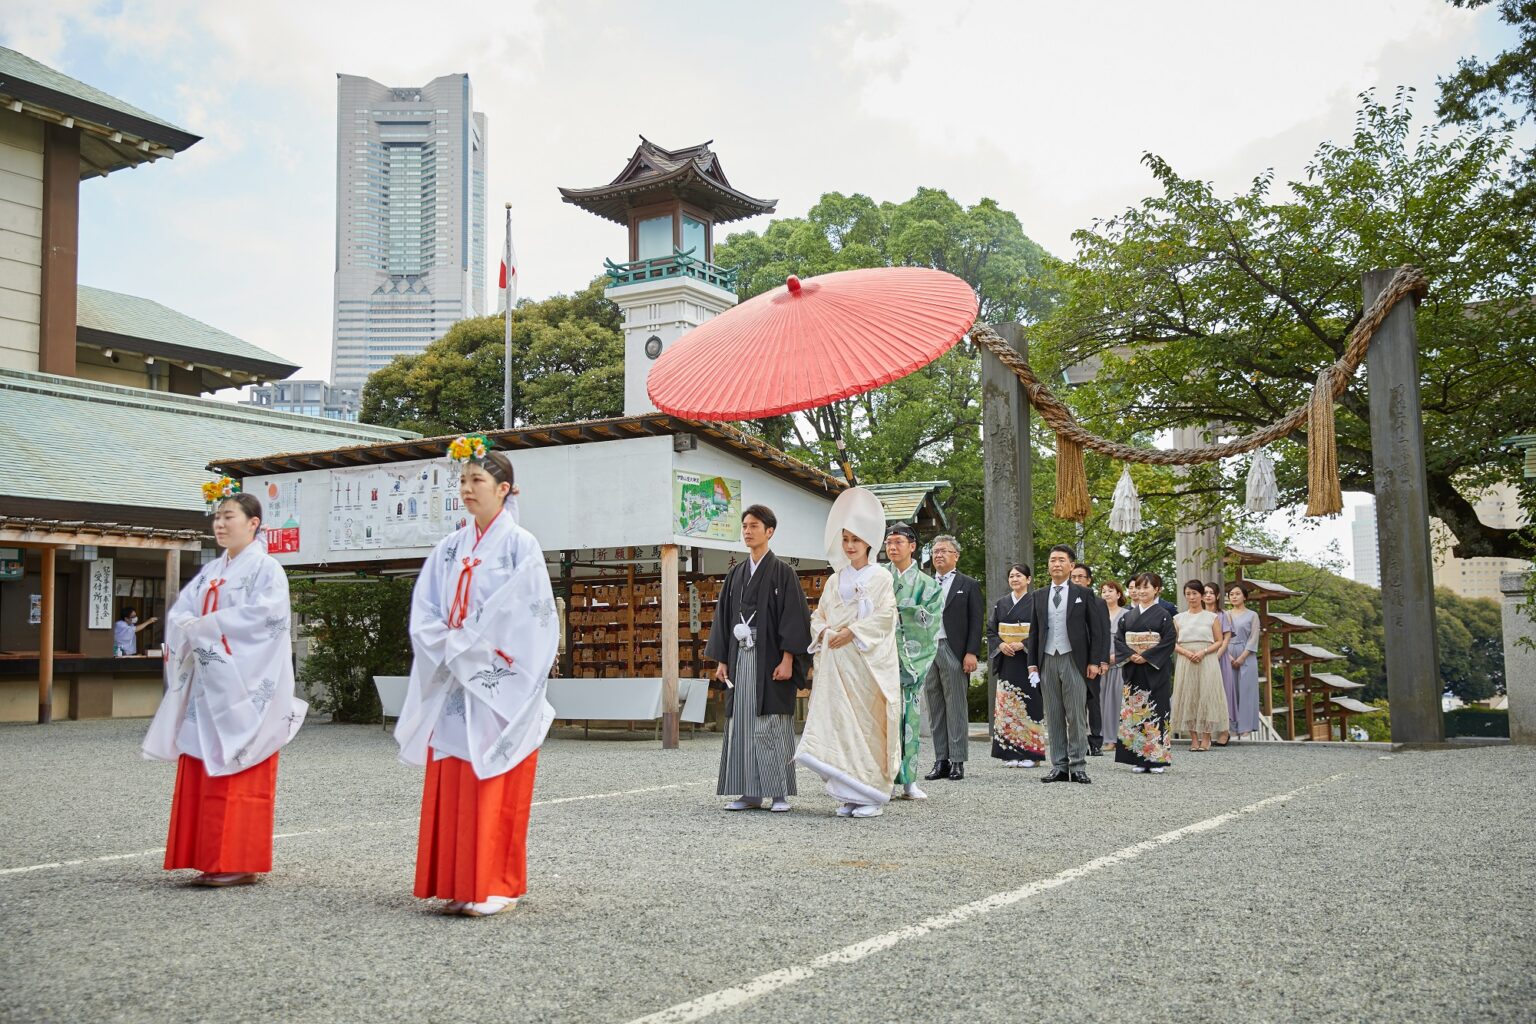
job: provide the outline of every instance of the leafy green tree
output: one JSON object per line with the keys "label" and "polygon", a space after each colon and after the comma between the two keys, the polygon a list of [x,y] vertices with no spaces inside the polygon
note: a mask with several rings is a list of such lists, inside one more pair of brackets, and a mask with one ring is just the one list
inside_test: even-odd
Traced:
{"label": "leafy green tree", "polygon": [[[1100,433],[1131,439],[1176,426],[1222,423],[1241,433],[1267,424],[1308,396],[1318,371],[1341,355],[1347,334],[1362,314],[1361,271],[1415,264],[1429,277],[1430,294],[1417,311],[1430,511],[1456,534],[1458,556],[1529,557],[1528,537],[1479,522],[1469,497],[1496,481],[1521,482],[1518,455],[1501,441],[1536,428],[1536,321],[1536,221],[1507,186],[1509,134],[1499,128],[1478,128],[1444,141],[1434,130],[1413,136],[1410,95],[1401,91],[1389,107],[1366,94],[1349,144],[1324,143],[1286,197],[1276,197],[1272,172],[1257,177],[1247,193],[1220,199],[1207,183],[1186,179],[1154,154],[1145,158],[1163,193],[1075,235],[1080,258],[1059,271],[1067,299],[1034,333],[1037,371],[1097,359],[1101,372],[1071,397],[1082,418]],[[1340,397],[1337,419],[1339,464],[1345,489],[1374,490],[1366,388],[1357,384]],[[1282,504],[1299,502],[1306,491],[1305,435],[1274,445]],[[1247,460],[1192,476],[1237,500]]]}
{"label": "leafy green tree", "polygon": [[[602,296],[606,279],[598,278],[580,292],[517,305],[512,317],[513,424],[518,425],[562,422],[619,415],[623,402],[623,338],[618,307]],[[361,415],[364,421],[437,435],[500,427],[502,423],[504,353],[504,322],[500,315],[462,320],[420,354],[400,357],[370,376],[363,389]]]}
{"label": "leafy green tree", "polygon": [[[761,235],[751,231],[732,234],[716,250],[716,263],[739,269],[742,299],[782,286],[788,274],[806,277],[845,270],[889,266],[927,266],[959,275],[976,290],[982,320],[1034,322],[1054,304],[1053,263],[1042,248],[1027,237],[1016,217],[988,198],[966,208],[941,190],[924,188],[902,203],[878,203],[866,196],[828,193],[803,217],[774,220]],[[961,565],[970,573],[980,573],[984,560],[979,356],[966,341],[922,370],[873,392],[798,416],[777,417],[752,426],[777,445],[814,464],[830,468],[836,462],[835,436],[844,437],[858,478],[886,482],[945,479],[953,486],[940,496],[964,549]]]}
{"label": "leafy green tree", "polygon": [[300,670],[299,680],[319,687],[313,702],[317,711],[332,714],[336,722],[378,722],[381,710],[373,679],[375,675],[407,675],[412,660],[407,626],[413,579],[383,579],[360,582],[295,582],[292,592],[294,607],[312,644]]}
{"label": "leafy green tree", "polygon": [[[1462,58],[1454,75],[1439,79],[1441,93],[1436,113],[1447,123],[1467,125],[1483,122],[1513,128],[1524,121],[1536,119],[1536,4],[1526,0],[1498,0],[1496,7],[1501,22],[1515,30],[1517,37],[1516,45],[1485,62],[1473,57]],[[1536,146],[1522,154],[1519,167],[1528,189],[1536,185]],[[1492,0],[1449,0],[1455,8],[1474,9],[1489,6]]]}

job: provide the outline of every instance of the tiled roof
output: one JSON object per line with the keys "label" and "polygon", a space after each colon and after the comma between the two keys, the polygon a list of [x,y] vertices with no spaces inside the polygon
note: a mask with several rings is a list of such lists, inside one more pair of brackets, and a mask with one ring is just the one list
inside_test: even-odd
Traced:
{"label": "tiled roof", "polygon": [[81,131],[81,177],[102,174],[180,152],[199,141],[199,136],[14,50],[0,47],[0,95],[9,106],[25,115],[71,126]]}
{"label": "tiled roof", "polygon": [[[263,372],[276,377],[285,377],[297,370],[298,365],[230,334],[147,298],[81,285],[78,289],[77,325],[81,329],[151,342],[155,351],[147,353],[215,363],[221,367]],[[199,357],[200,353],[215,356],[210,360]]]}
{"label": "tiled roof", "polygon": [[256,456],[276,452],[393,440],[413,436],[410,432],[277,412],[234,403],[127,388],[53,375],[0,370],[0,485],[0,499],[11,497],[197,511],[204,509],[198,486],[211,477],[204,466],[214,454]]}

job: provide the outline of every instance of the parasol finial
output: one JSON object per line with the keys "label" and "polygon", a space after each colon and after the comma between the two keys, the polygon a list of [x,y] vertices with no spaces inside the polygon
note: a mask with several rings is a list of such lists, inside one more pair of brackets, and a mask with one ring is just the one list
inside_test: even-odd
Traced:
{"label": "parasol finial", "polygon": [[786,279],[786,286],[791,294],[799,294],[802,289],[801,280],[795,275],[791,274]]}

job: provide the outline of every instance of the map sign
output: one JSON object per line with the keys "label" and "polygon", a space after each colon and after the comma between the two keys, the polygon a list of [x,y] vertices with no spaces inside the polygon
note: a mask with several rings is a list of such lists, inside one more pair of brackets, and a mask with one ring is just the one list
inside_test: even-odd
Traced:
{"label": "map sign", "polygon": [[740,539],[741,481],[736,479],[714,476],[706,476],[674,470],[673,496],[676,534],[725,541],[736,541]]}

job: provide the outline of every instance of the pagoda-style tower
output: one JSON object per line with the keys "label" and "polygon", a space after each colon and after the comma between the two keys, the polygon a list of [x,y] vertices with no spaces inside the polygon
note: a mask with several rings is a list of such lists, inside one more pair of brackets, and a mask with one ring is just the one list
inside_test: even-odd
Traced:
{"label": "pagoda-style tower", "polygon": [[650,366],[669,343],[737,303],[735,270],[725,271],[713,264],[714,225],[774,212],[776,201],[755,199],[732,188],[708,142],[677,151],[665,150],[641,136],[641,142],[621,172],[607,185],[591,188],[560,188],[564,201],[629,228],[629,249],[625,262],[604,261],[611,283],[605,292],[624,312],[625,348],[625,415],[636,415],[656,411],[645,390]]}

